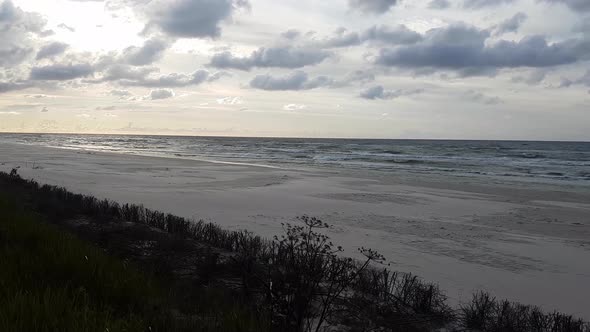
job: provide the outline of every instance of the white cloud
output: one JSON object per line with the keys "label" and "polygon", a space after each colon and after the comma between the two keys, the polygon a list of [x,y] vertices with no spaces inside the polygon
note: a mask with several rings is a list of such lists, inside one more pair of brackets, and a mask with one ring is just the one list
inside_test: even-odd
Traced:
{"label": "white cloud", "polygon": [[[416,2],[405,0],[272,1],[210,0],[136,0],[68,1],[65,9],[60,2],[25,0],[0,0],[0,90],[5,118],[3,130],[26,128],[56,128],[66,132],[88,127],[89,121],[75,115],[88,114],[107,130],[123,126],[111,114],[136,124],[135,132],[154,127],[168,133],[181,130],[191,122],[208,129],[228,123],[241,124],[231,135],[316,135],[400,137],[413,131],[405,127],[420,126],[420,136],[479,138],[477,129],[461,131],[455,128],[499,128],[498,135],[525,138],[535,125],[549,127],[537,136],[590,139],[587,129],[590,117],[587,111],[590,53],[586,0],[427,0]],[[378,122],[382,113],[392,118],[393,114],[411,113],[411,117],[396,117],[395,128]],[[459,125],[436,126],[432,118],[454,119]],[[483,113],[500,108],[504,114],[490,119]],[[23,112],[21,117],[9,120],[7,112]],[[40,126],[38,117],[58,123]],[[25,111],[23,107],[31,101],[41,102]],[[504,126],[504,116],[511,116],[511,127]],[[535,124],[521,120],[535,115]]]}
{"label": "white cloud", "polygon": [[240,105],[244,103],[241,97],[223,97],[225,98],[220,98],[216,100],[218,104],[223,105]]}
{"label": "white cloud", "polygon": [[290,111],[302,110],[307,108],[307,105],[303,104],[287,104],[283,106],[283,110]]}
{"label": "white cloud", "polygon": [[165,99],[172,98],[176,95],[175,94],[173,90],[165,89],[159,89],[155,90],[152,90],[149,95],[144,98],[144,99],[155,100],[160,100]]}

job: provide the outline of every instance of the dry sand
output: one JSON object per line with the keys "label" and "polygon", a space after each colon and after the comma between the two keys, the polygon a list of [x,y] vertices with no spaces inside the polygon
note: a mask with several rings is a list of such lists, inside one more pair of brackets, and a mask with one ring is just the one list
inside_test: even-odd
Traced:
{"label": "dry sand", "polygon": [[353,255],[359,246],[375,248],[389,258],[394,269],[414,273],[430,281],[438,282],[454,303],[464,300],[476,289],[488,290],[498,297],[539,305],[548,310],[555,309],[590,319],[590,186],[586,183],[566,185],[510,182],[505,180],[426,176],[331,169],[285,169],[214,163],[198,161],[67,150],[0,143],[0,170],[7,171],[18,165],[21,176],[45,183],[63,186],[72,191],[123,202],[140,203],[148,207],[188,217],[212,221],[231,229],[245,229],[267,236],[281,232],[281,222],[292,222],[296,216],[304,214],[319,217],[335,226],[329,233],[336,243],[344,246],[348,254]]}

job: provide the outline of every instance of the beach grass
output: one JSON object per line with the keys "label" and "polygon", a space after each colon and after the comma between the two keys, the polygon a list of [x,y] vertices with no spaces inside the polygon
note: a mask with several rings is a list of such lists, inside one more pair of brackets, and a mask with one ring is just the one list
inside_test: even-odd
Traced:
{"label": "beach grass", "polygon": [[[337,255],[341,248],[335,246],[317,228],[329,227],[316,218],[302,217],[303,226],[285,225],[286,235],[272,239],[265,239],[247,232],[226,230],[215,224],[196,221],[151,210],[139,205],[123,204],[72,193],[64,188],[39,184],[35,181],[22,179],[15,171],[11,174],[0,173],[0,192],[10,193],[13,199],[0,198],[2,257],[11,272],[0,272],[0,281],[6,290],[0,294],[0,308],[12,307],[0,313],[0,330],[50,331],[57,323],[65,331],[115,331],[140,331],[151,328],[160,331],[321,331],[330,327],[348,331],[430,331],[444,329],[448,331],[517,332],[539,331],[566,332],[590,332],[588,323],[566,314],[544,312],[533,306],[498,300],[485,293],[476,293],[472,301],[457,308],[450,307],[443,291],[436,285],[409,274],[390,271],[390,267],[377,265],[385,258],[369,249],[362,249],[367,261],[356,261]],[[169,235],[164,245],[169,249],[182,248],[184,241],[193,241],[209,249],[194,253],[195,278],[179,287],[170,275],[164,279],[153,275],[154,270],[169,270],[172,257],[164,257],[158,269],[138,269],[119,258],[106,255],[103,251],[44,221],[31,210],[52,223],[84,217],[98,224],[127,223],[142,225]],[[225,252],[226,260],[220,260],[220,251]]]}
{"label": "beach grass", "polygon": [[164,283],[128,262],[106,254],[103,250],[54,225],[44,222],[40,216],[25,210],[13,200],[0,194],[0,331],[95,331],[99,332],[112,331],[264,331],[265,327],[242,306],[238,305],[224,291],[212,288],[199,290],[199,301],[193,301],[191,315],[183,315],[175,309],[171,293]]}
{"label": "beach grass", "polygon": [[7,198],[0,198],[0,285],[0,331],[143,331],[148,329],[154,318],[147,314],[156,306],[163,304],[163,290],[156,285],[155,281],[122,261],[106,255],[99,249],[78,239],[54,226],[43,222],[34,214],[20,210]]}

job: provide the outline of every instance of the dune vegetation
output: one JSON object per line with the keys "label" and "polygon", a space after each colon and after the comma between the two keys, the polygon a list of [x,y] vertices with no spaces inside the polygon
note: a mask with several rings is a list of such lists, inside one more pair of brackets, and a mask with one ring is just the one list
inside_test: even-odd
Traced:
{"label": "dune vegetation", "polygon": [[382,255],[370,249],[360,249],[363,261],[342,257],[341,248],[333,244],[323,230],[330,227],[317,218],[302,216],[294,225],[284,224],[284,235],[265,239],[245,231],[228,231],[215,224],[191,220],[136,205],[124,204],[73,193],[61,188],[22,179],[15,170],[9,174],[0,172],[0,267],[0,331],[326,331],[431,331],[443,329],[450,331],[590,331],[590,324],[566,314],[544,312],[536,307],[498,300],[483,292],[474,294],[472,301],[457,308],[451,306],[438,286],[410,274],[395,272]]}

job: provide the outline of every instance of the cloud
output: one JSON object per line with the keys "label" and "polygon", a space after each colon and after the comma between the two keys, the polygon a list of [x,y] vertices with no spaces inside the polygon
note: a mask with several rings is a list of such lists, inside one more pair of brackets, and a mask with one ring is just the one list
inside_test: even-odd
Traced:
{"label": "cloud", "polygon": [[533,71],[527,76],[516,76],[511,79],[511,82],[516,83],[524,83],[528,85],[536,85],[540,83],[545,79],[546,75],[546,71],[541,69]]}
{"label": "cloud", "polygon": [[348,0],[350,8],[361,11],[361,12],[371,14],[383,14],[388,11],[397,4],[398,0]]}
{"label": "cloud", "polygon": [[55,80],[62,81],[85,77],[92,75],[94,73],[94,69],[91,65],[87,64],[70,64],[66,65],[62,64],[54,64],[50,65],[41,67],[34,67],[31,69],[30,78],[32,80]]}
{"label": "cloud", "polygon": [[413,89],[407,90],[403,89],[395,90],[385,90],[382,85],[378,85],[369,88],[362,91],[359,96],[364,99],[374,100],[378,99],[387,100],[398,98],[403,96],[407,96],[421,93],[424,91],[421,89]]}
{"label": "cloud", "polygon": [[64,43],[58,42],[53,42],[44,46],[39,50],[37,54],[36,59],[39,60],[47,58],[51,58],[57,55],[59,55],[66,51],[68,49],[69,45]]}
{"label": "cloud", "polygon": [[421,40],[421,35],[418,33],[409,29],[403,25],[399,25],[392,27],[385,25],[375,25],[360,33],[354,32],[349,32],[343,28],[337,29],[333,36],[324,39],[315,43],[322,48],[333,48],[355,46],[359,45],[365,42],[372,42],[378,44],[398,45],[403,44],[412,44]]}
{"label": "cloud", "polygon": [[263,90],[272,91],[288,91],[309,90],[317,88],[331,86],[334,82],[333,80],[325,76],[320,76],[310,79],[307,73],[300,71],[296,71],[288,75],[280,77],[274,77],[270,75],[258,75],[250,81],[250,87]]}
{"label": "cloud", "polygon": [[420,34],[407,28],[406,26],[402,25],[398,25],[392,28],[386,25],[381,25],[379,26],[374,26],[366,30],[363,34],[362,39],[366,41],[374,41],[381,42],[387,44],[413,44],[420,41],[423,38]]}
{"label": "cloud", "polygon": [[287,104],[283,106],[283,110],[289,111],[293,111],[302,110],[307,108],[307,105],[303,104]]}
{"label": "cloud", "polygon": [[447,0],[433,0],[428,4],[428,8],[433,9],[446,9],[450,7],[451,5],[451,3]]}
{"label": "cloud", "polygon": [[512,17],[504,21],[497,25],[494,29],[494,34],[496,36],[511,32],[518,32],[520,26],[527,20],[527,15],[521,12],[519,12]]}
{"label": "cloud", "polygon": [[284,76],[277,77],[267,74],[255,76],[250,82],[250,87],[263,90],[272,91],[292,91],[309,90],[319,88],[338,88],[370,82],[374,81],[375,77],[374,73],[369,70],[356,70],[339,79],[335,79],[327,76],[317,76],[311,79],[306,72],[300,71],[296,71]]}
{"label": "cloud", "polygon": [[225,76],[224,74],[218,73],[211,74],[209,71],[200,69],[189,75],[185,74],[173,73],[156,77],[151,77],[143,76],[133,79],[122,79],[117,82],[123,86],[161,87],[159,88],[169,87],[184,87],[194,85],[199,85],[206,82],[213,82]]}
{"label": "cloud", "polygon": [[188,38],[215,38],[221,36],[221,30],[220,23],[232,17],[235,9],[248,7],[249,3],[245,0],[157,0],[152,3],[148,10],[149,21],[146,30],[155,27],[170,36]]}
{"label": "cloud", "polygon": [[69,26],[64,23],[62,23],[57,26],[57,27],[63,29],[68,30],[70,32],[75,32],[76,30],[72,27]]}
{"label": "cloud", "polygon": [[32,87],[34,85],[30,82],[24,82],[16,81],[18,82],[13,81],[3,82],[0,81],[0,93],[4,93],[13,91],[22,90]]}
{"label": "cloud", "polygon": [[126,90],[111,90],[109,93],[110,95],[123,98],[124,97],[129,97],[133,94]]}
{"label": "cloud", "polygon": [[287,46],[283,47],[260,48],[246,57],[236,57],[230,52],[224,52],[216,54],[212,57],[209,66],[220,68],[230,68],[248,71],[254,68],[288,68],[292,69],[306,66],[318,64],[333,55],[329,51],[307,48],[299,48]]}
{"label": "cloud", "polygon": [[90,82],[93,83],[98,83],[110,81],[127,80],[141,80],[143,79],[152,73],[159,71],[157,68],[149,67],[141,67],[137,68],[129,65],[115,64],[110,66],[102,72],[102,78]]}
{"label": "cloud", "polygon": [[469,101],[486,105],[495,105],[503,103],[502,99],[496,96],[488,96],[480,92],[475,91],[473,90],[469,90],[462,95],[462,99]]}
{"label": "cloud", "polygon": [[481,9],[487,7],[492,7],[501,5],[506,4],[510,4],[515,2],[518,0],[465,0],[463,4],[464,9],[465,8],[472,9]]}
{"label": "cloud", "polygon": [[42,104],[36,103],[25,103],[21,104],[13,104],[7,105],[3,108],[14,110],[28,110],[32,109],[37,108],[40,106],[42,106]]}
{"label": "cloud", "polygon": [[294,40],[298,38],[301,34],[301,32],[295,29],[291,29],[281,33],[281,37],[282,37],[289,40]]}
{"label": "cloud", "polygon": [[148,65],[162,58],[163,54],[172,44],[169,40],[158,38],[152,38],[145,41],[144,45],[140,47],[132,46],[125,49],[121,55],[121,61],[127,64],[138,66],[143,66]]}
{"label": "cloud", "polygon": [[164,89],[160,89],[156,90],[152,90],[148,96],[147,95],[147,99],[154,100],[159,100],[171,98],[175,96],[175,94],[172,90]]}
{"label": "cloud", "polygon": [[320,43],[320,46],[326,48],[333,48],[353,46],[360,45],[365,40],[362,40],[360,35],[356,32],[348,32],[345,28],[337,29],[334,35],[324,40]]}
{"label": "cloud", "polygon": [[32,38],[35,34],[41,36],[44,34],[46,22],[39,14],[26,12],[15,6],[11,0],[6,0],[0,3],[0,67],[13,67],[25,61],[34,50],[34,39]]}
{"label": "cloud", "polygon": [[583,75],[576,79],[570,80],[572,79],[563,78],[561,83],[559,87],[563,88],[565,87],[569,87],[573,85],[584,85],[590,87],[590,70],[587,70]]}
{"label": "cloud", "polygon": [[216,100],[218,104],[223,105],[239,105],[243,104],[243,100],[239,97],[223,97],[225,98],[220,98]]}
{"label": "cloud", "polygon": [[569,7],[571,10],[576,11],[584,11],[582,12],[590,11],[590,1],[586,0],[538,0],[538,2],[544,2],[554,4],[563,4]]}
{"label": "cloud", "polygon": [[356,70],[345,75],[342,79],[335,80],[331,80],[329,87],[335,88],[344,87],[357,84],[364,84],[375,80],[375,74],[370,70]]}
{"label": "cloud", "polygon": [[101,107],[96,107],[95,110],[100,111],[111,111],[116,110],[116,106],[103,106]]}
{"label": "cloud", "polygon": [[0,67],[7,67],[19,64],[23,62],[33,50],[32,48],[23,48],[16,46],[9,47],[9,48],[0,49]]}
{"label": "cloud", "polygon": [[52,97],[47,95],[41,94],[37,94],[35,95],[25,95],[26,98],[43,99]]}
{"label": "cloud", "polygon": [[548,44],[544,37],[538,36],[530,36],[517,41],[510,41],[502,40],[495,43],[485,44],[490,35],[487,30],[480,30],[474,27],[456,24],[446,27],[433,29],[426,32],[421,41],[415,44],[396,48],[383,48],[375,59],[375,63],[379,65],[413,69],[440,69],[461,71],[463,75],[479,75],[493,73],[496,69],[506,68],[529,67],[548,67],[573,63],[585,55],[587,45],[572,40],[559,43]]}

